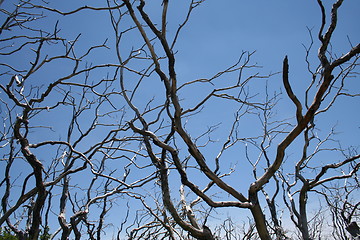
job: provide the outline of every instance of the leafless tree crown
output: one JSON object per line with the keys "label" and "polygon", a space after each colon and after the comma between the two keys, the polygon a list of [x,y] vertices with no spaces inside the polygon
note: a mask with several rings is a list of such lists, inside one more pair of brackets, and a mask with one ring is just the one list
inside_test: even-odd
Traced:
{"label": "leafless tree crown", "polygon": [[[230,63],[223,69],[209,69],[207,76],[188,75],[181,70],[183,33],[191,28],[191,17],[206,1],[182,1],[108,0],[86,5],[75,1],[66,8],[56,1],[0,1],[0,114],[2,121],[0,128],[0,192],[1,196],[0,237],[11,236],[21,239],[260,239],[360,239],[359,218],[359,144],[348,141],[355,132],[338,133],[335,121],[329,119],[347,105],[349,119],[358,117],[357,106],[351,105],[359,96],[358,74],[360,45],[350,40],[345,53],[339,53],[334,42],[334,34],[341,16],[339,12],[347,1],[336,0],[330,5],[318,0],[320,28],[309,29],[310,44],[304,44],[305,64],[303,88],[295,83],[291,56],[284,56],[275,74],[264,74],[254,59],[257,53],[242,51],[233,63],[226,58],[217,61]],[[356,132],[360,126],[347,126]],[[178,17],[171,16],[178,6]]]}

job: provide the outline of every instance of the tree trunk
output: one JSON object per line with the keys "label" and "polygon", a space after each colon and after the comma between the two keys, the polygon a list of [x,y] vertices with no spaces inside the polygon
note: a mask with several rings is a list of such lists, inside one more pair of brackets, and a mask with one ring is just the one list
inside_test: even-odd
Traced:
{"label": "tree trunk", "polygon": [[251,212],[255,221],[257,231],[259,236],[261,240],[271,240],[268,230],[266,226],[266,222],[265,217],[262,210],[260,205],[258,201],[257,194],[255,193],[256,194],[252,194],[251,199],[250,199],[253,204],[253,207],[251,207]]}
{"label": "tree trunk", "polygon": [[299,200],[300,216],[299,221],[300,229],[302,236],[304,240],[313,240],[310,236],[309,232],[308,223],[306,205],[307,207],[307,197],[308,199],[307,193],[309,190],[307,182],[306,184],[305,182],[300,192]]}

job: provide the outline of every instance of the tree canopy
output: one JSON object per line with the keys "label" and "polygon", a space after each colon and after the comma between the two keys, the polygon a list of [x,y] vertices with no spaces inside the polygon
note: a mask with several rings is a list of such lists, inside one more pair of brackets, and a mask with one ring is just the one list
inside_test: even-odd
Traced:
{"label": "tree canopy", "polygon": [[359,238],[359,144],[357,138],[360,131],[358,107],[360,103],[359,62],[360,49],[356,10],[359,4],[353,1],[329,1],[257,3],[225,2],[199,0],[176,1],[114,0],[65,3],[61,1],[18,0],[0,2],[0,114],[2,121],[0,132],[1,200],[0,239],[105,239],[337,239]]}

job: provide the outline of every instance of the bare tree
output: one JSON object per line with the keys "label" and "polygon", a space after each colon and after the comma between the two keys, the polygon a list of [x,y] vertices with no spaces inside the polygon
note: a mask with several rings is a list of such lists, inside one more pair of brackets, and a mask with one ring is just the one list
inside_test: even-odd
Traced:
{"label": "bare tree", "polygon": [[[60,9],[52,2],[19,0],[18,4],[0,10],[4,17],[1,23],[0,55],[5,59],[0,65],[1,115],[3,122],[0,139],[2,154],[3,178],[0,184],[2,195],[0,223],[20,239],[38,239],[40,235],[51,230],[53,239],[100,239],[113,228],[112,239],[290,239],[289,228],[282,223],[282,212],[286,210],[303,240],[323,237],[325,218],[315,218],[309,214],[308,203],[309,195],[324,199],[331,208],[334,220],[333,231],[343,237],[345,228],[355,237],[359,203],[347,198],[358,189],[359,154],[355,151],[348,152],[334,137],[334,131],[325,137],[317,135],[316,131],[321,128],[321,118],[337,107],[335,103],[342,97],[358,97],[359,91],[347,92],[346,85],[349,78],[357,72],[360,44],[350,46],[347,52],[338,56],[330,46],[338,20],[338,11],[344,1],[337,0],[330,10],[330,23],[326,22],[328,11],[319,0],[321,21],[318,37],[317,64],[310,59],[314,42],[305,50],[310,80],[303,101],[292,87],[291,57],[284,56],[281,74],[260,74],[259,66],[253,62],[254,52],[242,52],[234,63],[208,76],[189,80],[181,78],[176,65],[178,46],[183,29],[189,22],[193,13],[204,1],[188,0],[187,11],[179,22],[169,22],[168,14],[172,3],[166,0],[159,5],[150,1],[106,0],[95,7],[86,5],[67,11]],[[101,42],[90,39],[83,40],[82,35],[63,29],[63,18],[72,21],[77,14],[91,14],[100,21],[104,17],[110,25],[113,36],[102,36]],[[241,227],[229,216],[218,221],[213,219],[225,209],[250,213],[251,221]],[[295,110],[291,117],[281,118],[275,114],[281,107],[280,101],[288,101]],[[269,89],[268,79],[277,79],[281,76],[283,93]],[[315,160],[324,152],[336,153],[331,161],[319,163]],[[287,156],[293,151],[300,156],[294,167],[288,167]],[[220,116],[218,106],[227,104],[232,111]],[[243,133],[243,124],[250,123],[254,130],[251,134]],[[293,150],[294,142],[302,144],[300,151]],[[339,193],[328,193],[334,185]],[[221,125],[213,119],[226,119]],[[260,80],[263,88],[253,87]],[[336,184],[344,182],[343,188]]]}
{"label": "bare tree", "polygon": [[[132,163],[128,155],[122,155],[122,147],[132,135],[122,136],[121,132],[127,130],[122,121],[124,113],[121,106],[105,113],[101,108],[111,106],[110,97],[120,94],[111,90],[113,80],[110,76],[96,81],[90,80],[92,74],[103,69],[118,68],[119,64],[89,64],[84,62],[97,50],[107,48],[106,43],[95,45],[78,52],[76,48],[80,35],[71,41],[61,37],[58,22],[47,30],[41,22],[49,16],[42,11],[53,12],[28,1],[20,1],[12,11],[2,10],[6,17],[1,29],[2,56],[8,58],[10,62],[27,54],[33,58],[28,66],[17,60],[14,64],[2,63],[2,79],[9,79],[7,83],[1,86],[2,95],[1,106],[3,125],[1,136],[4,170],[4,176],[1,184],[3,188],[1,225],[5,224],[21,239],[38,239],[39,232],[58,220],[60,228],[55,231],[55,236],[60,233],[62,239],[67,239],[72,232],[77,240],[81,237],[84,224],[91,239],[99,239],[105,225],[103,221],[114,200],[123,194],[130,194],[127,190],[136,188],[155,178],[153,173],[126,183]],[[125,158],[130,161],[116,169],[108,168],[107,162]],[[48,83],[37,85],[36,79],[42,71],[50,73]],[[100,210],[99,216],[95,213],[90,215],[89,211],[95,204]],[[57,72],[53,67],[59,64],[66,67]],[[51,134],[59,130],[63,133],[60,137]],[[112,114],[117,116],[115,121],[109,122]],[[93,142],[88,140],[95,137],[97,141]],[[52,115],[59,118],[51,120]],[[59,206],[58,210],[54,209],[55,205]],[[135,151],[129,154],[137,155]],[[91,221],[90,216],[96,217]]]}

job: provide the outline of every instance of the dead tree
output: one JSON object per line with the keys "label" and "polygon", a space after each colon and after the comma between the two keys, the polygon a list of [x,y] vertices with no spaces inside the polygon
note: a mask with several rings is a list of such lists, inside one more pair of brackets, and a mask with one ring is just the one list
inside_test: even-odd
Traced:
{"label": "dead tree", "polygon": [[[100,239],[112,228],[118,238],[218,239],[217,234],[230,234],[233,228],[226,227],[227,218],[215,228],[211,219],[217,212],[226,209],[249,213],[251,217],[249,226],[242,227],[244,239],[289,239],[277,207],[282,196],[295,226],[303,239],[313,239],[307,207],[309,194],[325,195],[319,188],[356,176],[359,166],[359,154],[355,151],[345,156],[344,147],[330,148],[339,155],[332,161],[313,166],[313,159],[318,156],[324,142],[331,142],[331,138],[321,138],[316,135],[318,120],[337,107],[334,103],[342,96],[359,97],[359,92],[346,92],[348,76],[357,72],[360,44],[349,46],[347,53],[338,55],[330,48],[338,20],[338,13],[343,1],[337,0],[330,9],[330,22],[326,24],[327,10],[319,0],[321,22],[318,36],[317,63],[313,64],[308,56],[314,47],[306,48],[308,69],[311,74],[308,87],[302,95],[293,87],[292,58],[284,56],[283,62],[278,64],[282,74],[260,74],[259,66],[253,62],[254,52],[242,51],[225,69],[219,69],[204,77],[189,79],[177,68],[180,37],[194,12],[204,1],[177,2],[187,11],[180,20],[169,16],[173,3],[165,0],[160,4],[142,0],[103,1],[97,6],[84,5],[67,11],[58,8],[54,2],[20,0],[13,6],[1,1],[3,18],[0,30],[0,54],[5,62],[0,64],[1,117],[3,121],[0,140],[3,175],[0,186],[2,193],[0,224],[21,239],[36,239],[50,228],[53,238]],[[289,171],[287,159],[297,142],[303,145],[301,151],[295,151],[297,161]],[[289,109],[295,109],[290,117],[281,118],[275,114],[281,108],[280,101]],[[111,31],[112,36],[102,36],[97,29],[87,28],[100,22],[105,24],[100,27]],[[87,24],[76,27],[76,17],[92,15]],[[283,93],[270,90],[269,78],[280,84]],[[230,112],[220,112],[225,105]],[[82,31],[87,31],[87,38],[83,38]]]}

